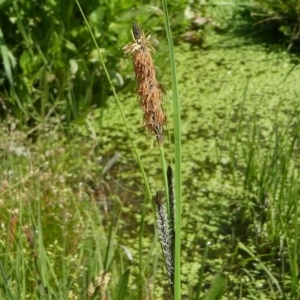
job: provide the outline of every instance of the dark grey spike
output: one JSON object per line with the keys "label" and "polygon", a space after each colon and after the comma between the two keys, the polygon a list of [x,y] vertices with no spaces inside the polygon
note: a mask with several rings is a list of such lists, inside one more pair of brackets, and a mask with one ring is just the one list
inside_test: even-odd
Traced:
{"label": "dark grey spike", "polygon": [[163,193],[159,191],[156,195],[157,213],[156,223],[157,225],[159,236],[163,252],[168,276],[170,285],[172,290],[173,290],[174,278],[174,263],[173,252],[171,248],[172,238],[170,235],[170,230],[168,220],[167,211],[166,213],[165,203],[163,200]]}
{"label": "dark grey spike", "polygon": [[132,32],[135,39],[137,43],[140,43],[140,40],[142,35],[141,30],[137,23],[135,22],[133,22]]}

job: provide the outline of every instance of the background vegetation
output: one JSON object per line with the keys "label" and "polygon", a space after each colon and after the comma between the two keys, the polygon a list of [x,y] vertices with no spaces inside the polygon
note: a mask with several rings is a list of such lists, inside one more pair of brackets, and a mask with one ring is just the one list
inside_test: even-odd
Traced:
{"label": "background vegetation", "polygon": [[[145,192],[131,148],[92,40],[74,1],[5,1],[0,1],[0,42],[2,62],[0,69],[0,100],[1,122],[0,149],[0,217],[2,230],[0,236],[0,297],[4,299],[86,299],[169,299],[166,277],[155,232],[151,204],[145,202]],[[194,1],[178,1],[170,3],[170,20],[174,35],[182,104],[183,169],[184,185],[182,237],[183,241],[182,266],[184,299],[197,299],[197,283],[202,297],[215,274],[222,273],[229,280],[223,299],[299,299],[299,166],[299,70],[298,42],[299,34],[299,1]],[[170,83],[161,1],[96,1],[79,1],[95,35],[111,77],[118,92],[147,173],[153,192],[161,188],[158,148],[152,148],[141,127],[141,116],[134,92],[135,85],[130,59],[124,57],[121,48],[133,39],[130,34],[132,22],[137,21],[146,32],[150,31],[157,53],[155,57],[158,76],[169,89]],[[164,101],[169,119],[173,120],[169,93]],[[172,136],[165,144],[172,150]],[[171,153],[166,153],[167,161],[171,161]]]}

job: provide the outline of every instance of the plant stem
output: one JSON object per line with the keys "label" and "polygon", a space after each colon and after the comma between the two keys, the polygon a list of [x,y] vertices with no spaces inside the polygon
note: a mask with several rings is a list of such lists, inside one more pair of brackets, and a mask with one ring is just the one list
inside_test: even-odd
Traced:
{"label": "plant stem", "polygon": [[181,193],[182,195],[181,187],[182,183],[181,172],[181,146],[180,103],[178,87],[176,71],[175,59],[171,31],[168,14],[167,4],[167,0],[162,0],[162,4],[164,13],[165,21],[166,33],[168,41],[169,47],[170,62],[172,78],[172,92],[174,112],[174,122],[175,156],[175,196],[176,200],[175,211],[175,283],[175,290],[174,292],[175,300],[181,300],[181,277],[180,273],[181,243],[181,238],[180,234],[181,226]]}

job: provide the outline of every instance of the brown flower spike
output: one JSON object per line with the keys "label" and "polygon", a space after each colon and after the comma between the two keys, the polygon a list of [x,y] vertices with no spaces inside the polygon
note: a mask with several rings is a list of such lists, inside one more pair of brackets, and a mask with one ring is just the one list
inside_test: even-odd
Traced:
{"label": "brown flower spike", "polygon": [[163,127],[166,122],[166,116],[162,108],[162,97],[165,90],[161,84],[156,81],[155,69],[151,55],[155,51],[150,42],[150,36],[146,37],[144,33],[135,22],[133,24],[132,34],[134,42],[123,47],[125,54],[131,54],[132,56],[137,85],[137,92],[141,108],[143,111],[143,121],[149,132],[155,135],[159,144],[163,144]]}

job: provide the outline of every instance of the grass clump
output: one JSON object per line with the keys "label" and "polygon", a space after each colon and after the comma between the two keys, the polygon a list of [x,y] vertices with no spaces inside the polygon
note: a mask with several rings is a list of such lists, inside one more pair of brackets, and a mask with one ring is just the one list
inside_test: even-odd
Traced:
{"label": "grass clump", "polygon": [[[34,144],[28,142],[27,137],[16,129],[9,132],[6,124],[1,124],[1,145],[11,145],[11,150],[6,147],[1,150],[0,194],[1,222],[0,247],[1,251],[0,262],[0,299],[92,299],[109,297],[112,286],[115,293],[122,295],[118,299],[125,299],[129,293],[127,275],[130,262],[136,253],[132,254],[125,238],[123,242],[118,230],[120,222],[122,202],[116,193],[113,181],[103,175],[101,180],[99,176],[106,168],[107,164],[99,163],[99,156],[91,149],[100,143],[99,137],[92,142],[88,133],[91,127],[71,128],[73,135],[80,139],[65,136],[57,124],[41,126],[40,137]],[[137,287],[132,285],[131,294],[137,295]],[[116,265],[121,266],[119,275],[114,272]],[[86,147],[78,147],[84,140]],[[84,162],[79,158],[84,155]]]}

